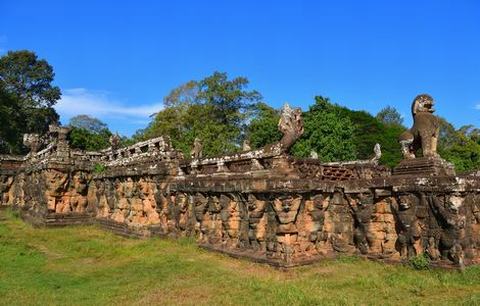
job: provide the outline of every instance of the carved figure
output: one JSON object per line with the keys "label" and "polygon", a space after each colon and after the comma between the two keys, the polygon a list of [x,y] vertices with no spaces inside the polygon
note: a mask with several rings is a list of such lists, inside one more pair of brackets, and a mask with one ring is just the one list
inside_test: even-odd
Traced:
{"label": "carved figure", "polygon": [[249,226],[248,235],[251,246],[255,249],[262,249],[265,245],[265,241],[266,235],[265,228],[267,221],[267,217],[265,211],[267,204],[266,200],[258,196],[249,193],[248,198],[248,212]]}
{"label": "carved figure", "polygon": [[244,151],[250,151],[251,149],[250,141],[247,139],[246,138],[243,142],[242,149]]}
{"label": "carved figure", "polygon": [[195,138],[193,148],[191,152],[191,156],[193,159],[197,159],[202,158],[203,146],[201,142],[200,138],[196,137],[198,138]]}
{"label": "carved figure", "polygon": [[233,246],[238,244],[238,240],[240,232],[241,220],[239,204],[238,203],[234,196],[230,196],[222,195],[220,199],[222,210],[220,215],[221,217],[224,234],[223,235],[224,239],[224,243]]}
{"label": "carved figure", "polygon": [[376,143],[373,150],[374,151],[374,155],[371,159],[370,161],[374,163],[378,163],[382,155],[381,147],[379,143]]}
{"label": "carved figure", "polygon": [[302,113],[300,108],[292,109],[286,102],[282,110],[281,117],[279,121],[278,126],[279,131],[283,133],[283,137],[280,141],[282,151],[287,151],[304,132],[304,124],[303,120],[301,116]]}
{"label": "carved figure", "polygon": [[36,153],[38,150],[41,144],[39,135],[37,134],[24,134],[23,137],[23,144],[27,147],[29,148],[31,153]]}
{"label": "carved figure", "polygon": [[181,231],[185,231],[187,229],[188,223],[188,217],[189,219],[188,211],[189,205],[188,201],[188,197],[183,193],[179,193],[176,195],[175,202],[175,206],[177,207],[178,211],[178,227]]}
{"label": "carved figure", "polygon": [[276,197],[273,201],[273,207],[277,215],[280,224],[277,230],[277,233],[289,233],[298,232],[294,222],[298,213],[299,208],[302,201],[302,196],[283,195]]}
{"label": "carved figure", "polygon": [[109,141],[112,149],[115,150],[119,148],[120,144],[120,140],[121,140],[119,135],[118,134],[114,134],[109,137]]}
{"label": "carved figure", "polygon": [[399,140],[401,144],[403,157],[406,159],[412,159],[416,157],[415,153],[418,149],[422,149],[423,156],[428,157],[434,157],[438,156],[437,151],[437,145],[439,134],[439,119],[433,115],[434,109],[434,101],[432,97],[426,94],[421,94],[415,98],[412,104],[413,125],[411,129],[406,131],[400,135]]}

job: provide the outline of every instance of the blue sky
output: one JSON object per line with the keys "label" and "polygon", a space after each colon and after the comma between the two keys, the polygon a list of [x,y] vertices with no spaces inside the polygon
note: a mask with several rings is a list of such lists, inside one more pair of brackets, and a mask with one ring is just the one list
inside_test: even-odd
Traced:
{"label": "blue sky", "polygon": [[435,97],[437,113],[459,126],[467,124],[480,125],[480,1],[159,1],[40,1],[0,0],[0,56],[8,50],[30,49],[53,65],[56,73],[55,84],[62,88],[63,96],[57,107],[64,124],[74,114],[86,113],[97,117],[108,123],[112,130],[128,135],[148,124],[148,115],[162,108],[162,99],[173,88],[191,79],[200,79],[216,71],[225,71],[231,76],[246,76],[250,81],[250,88],[261,92],[266,102],[277,108],[285,102],[307,109],[315,95],[323,95],[338,103],[354,109],[364,109],[374,114],[387,105],[394,105],[404,116],[407,124],[411,122],[409,107],[415,95],[425,92]]}

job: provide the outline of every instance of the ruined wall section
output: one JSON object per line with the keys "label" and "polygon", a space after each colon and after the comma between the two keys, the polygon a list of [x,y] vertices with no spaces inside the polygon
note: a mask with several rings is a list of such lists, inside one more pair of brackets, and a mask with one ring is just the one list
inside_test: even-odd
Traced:
{"label": "ruined wall section", "polygon": [[[217,157],[185,159],[180,153],[172,148],[167,138],[157,138],[124,148],[112,148],[99,152],[83,152],[70,149],[63,138],[59,136],[40,151],[31,153],[25,157],[3,157],[0,161],[0,191],[3,206],[11,206],[19,209],[24,219],[36,225],[55,226],[95,223],[118,234],[137,237],[164,236],[176,237],[185,236],[194,237],[202,247],[275,265],[287,267],[345,254],[355,254],[388,261],[401,261],[425,253],[438,265],[462,265],[480,262],[480,184],[477,174],[454,176],[427,175],[420,177],[409,175],[393,175],[374,160],[324,164],[315,159],[293,159],[275,146]],[[59,135],[62,130],[55,129]]]}
{"label": "ruined wall section", "polygon": [[480,184],[473,178],[460,179],[444,177],[440,178],[425,178],[416,180],[396,178],[365,181],[352,181],[335,184],[311,180],[257,179],[244,182],[236,181],[187,180],[178,182],[171,187],[172,195],[167,203],[174,218],[167,222],[177,235],[194,235],[203,247],[283,266],[301,264],[340,254],[355,254],[388,261],[399,261],[425,253],[438,265],[460,265],[478,263],[480,256],[479,250]]}
{"label": "ruined wall section", "polygon": [[[9,206],[19,209],[23,218],[36,225],[56,226],[96,222],[95,217],[105,217],[105,206],[98,205],[102,200],[100,194],[111,194],[110,186],[116,186],[119,192],[125,192],[125,200],[138,192],[133,189],[131,182],[144,174],[162,177],[175,174],[178,168],[177,152],[172,149],[168,141],[161,137],[138,143],[122,149],[110,149],[99,152],[86,152],[70,149],[64,137],[57,137],[43,149],[38,152],[34,151],[23,157],[3,156],[0,160],[0,194],[2,198],[2,207]],[[108,217],[120,221],[120,213]],[[120,193],[115,200],[124,203],[118,199],[123,197]],[[121,181],[122,188],[117,187]],[[141,183],[143,186],[144,179],[140,179]]]}
{"label": "ruined wall section", "polygon": [[0,208],[5,207],[13,202],[15,192],[13,188],[14,182],[17,178],[17,174],[20,173],[22,168],[25,161],[25,158],[21,156],[4,155],[0,157]]}

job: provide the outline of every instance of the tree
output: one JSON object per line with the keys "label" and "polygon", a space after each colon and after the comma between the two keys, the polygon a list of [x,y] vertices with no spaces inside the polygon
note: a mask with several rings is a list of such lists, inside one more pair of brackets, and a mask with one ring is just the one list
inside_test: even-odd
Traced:
{"label": "tree", "polygon": [[196,81],[193,80],[181,85],[170,92],[169,95],[164,98],[164,103],[165,107],[173,107],[181,105],[191,105],[197,102],[199,92],[200,88],[200,84]]}
{"label": "tree", "polygon": [[258,103],[255,107],[253,114],[253,118],[250,122],[247,128],[247,133],[246,138],[250,141],[250,145],[254,148],[259,148],[271,143],[277,142],[281,139],[282,133],[278,129],[278,123],[280,118],[280,114],[278,110],[276,110],[264,103]]}
{"label": "tree", "polygon": [[471,125],[465,125],[461,127],[460,127],[458,131],[463,135],[469,138],[473,141],[480,144],[480,129],[475,127],[476,126],[469,124]]}
{"label": "tree", "polygon": [[397,109],[391,106],[387,106],[380,110],[376,116],[377,119],[384,124],[389,125],[395,125],[402,126],[403,124],[403,119],[401,115],[397,110]]}
{"label": "tree", "polygon": [[456,170],[460,172],[471,171],[471,170],[480,169],[480,145],[478,141],[478,129],[471,125],[464,126],[457,130],[453,125],[443,118],[440,118],[440,130],[438,150],[441,157],[454,164]]}
{"label": "tree", "polygon": [[[9,114],[7,122],[9,127],[2,126],[2,139],[3,143],[7,143],[3,150],[12,153],[20,153],[22,149],[22,133],[35,133],[44,134],[48,129],[48,125],[52,123],[58,123],[59,117],[52,107],[60,97],[60,89],[52,84],[54,77],[53,67],[48,64],[46,60],[39,60],[33,52],[25,50],[20,51],[10,51],[4,56],[0,58],[0,79],[2,112],[3,116]],[[4,134],[14,135],[14,137],[5,137]]]}
{"label": "tree", "polygon": [[318,153],[319,159],[325,162],[336,161],[352,160],[356,158],[355,146],[353,137],[354,135],[354,127],[350,119],[342,115],[339,107],[331,103],[327,97],[316,96],[314,105],[310,106],[309,110],[303,114],[305,130],[303,135],[294,145],[291,150],[294,156],[303,157],[309,157],[312,150]]}
{"label": "tree", "polygon": [[262,96],[256,91],[247,91],[244,89],[248,86],[249,80],[243,77],[238,77],[228,81],[227,73],[214,72],[212,76],[207,77],[199,82],[199,90],[197,100],[199,103],[212,106],[213,108],[215,119],[224,124],[240,124],[245,118],[245,112],[257,102],[261,100]]}
{"label": "tree", "polygon": [[248,82],[247,78],[239,77],[229,80],[226,73],[215,72],[214,74],[199,81],[190,81],[173,90],[164,100],[165,108],[156,114],[155,118],[143,132],[141,138],[149,138],[159,136],[170,136],[175,147],[188,154],[196,137],[200,138],[203,143],[203,152],[205,156],[210,156],[232,152],[239,149],[241,140],[245,137],[247,119],[251,116],[251,111],[255,104],[261,99],[261,95],[255,91],[247,91]]}
{"label": "tree", "polygon": [[99,133],[103,130],[108,129],[107,124],[106,124],[98,119],[87,115],[78,115],[71,118],[69,124],[71,127],[82,128],[92,133]]}
{"label": "tree", "polygon": [[19,109],[14,97],[5,90],[3,85],[0,81],[0,120],[1,124],[0,133],[0,153],[8,153],[17,152],[21,149],[19,140],[21,139],[21,129],[18,125],[20,121],[18,117],[19,115]]}
{"label": "tree", "polygon": [[[396,124],[386,125],[366,111],[354,111],[330,102],[328,98],[316,97],[316,104],[308,112],[304,113],[305,127],[305,134],[294,147],[292,151],[298,156],[307,157],[311,150],[315,150],[323,161],[329,161],[355,159],[368,159],[372,157],[373,153],[373,148],[376,143],[380,144],[382,148],[382,155],[380,162],[385,165],[392,167],[398,164],[402,157],[398,138],[405,128]],[[305,142],[305,136],[310,134],[311,142]],[[308,132],[312,129],[317,129],[317,132]],[[316,143],[317,148],[313,148],[312,143]],[[312,111],[319,114],[312,116]],[[311,122],[314,116],[313,125]],[[340,132],[339,129],[345,129]]]}
{"label": "tree", "polygon": [[373,148],[376,143],[381,144],[382,154],[380,163],[390,167],[396,166],[402,158],[400,145],[397,139],[406,128],[397,124],[385,124],[375,117],[365,111],[355,111],[341,106],[342,114],[350,119],[354,125],[354,142],[356,149],[358,159],[367,159],[371,157],[373,153]]}
{"label": "tree", "polygon": [[97,151],[108,148],[110,145],[109,139],[112,134],[108,128],[107,124],[96,118],[86,115],[78,115],[70,119],[69,126],[72,128],[69,134],[69,140],[71,147],[89,151]]}
{"label": "tree", "polygon": [[440,151],[440,155],[448,161],[454,164],[456,170],[460,172],[469,171],[473,170],[480,169],[480,145],[472,139],[465,135],[460,132],[458,132],[459,141],[446,148],[442,148]]}
{"label": "tree", "polygon": [[97,133],[94,133],[84,128],[73,127],[69,134],[69,142],[72,148],[75,148],[88,151],[97,151],[108,148],[110,146],[109,139],[112,134],[107,128]]}

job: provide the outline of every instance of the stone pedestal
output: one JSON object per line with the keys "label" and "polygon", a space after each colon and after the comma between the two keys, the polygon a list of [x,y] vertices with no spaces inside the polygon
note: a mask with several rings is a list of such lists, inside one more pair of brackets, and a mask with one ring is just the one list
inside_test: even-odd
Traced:
{"label": "stone pedestal", "polygon": [[393,173],[394,176],[400,175],[423,176],[452,176],[456,175],[455,170],[452,164],[439,157],[420,157],[412,159],[405,159],[400,162],[398,166],[394,168]]}

